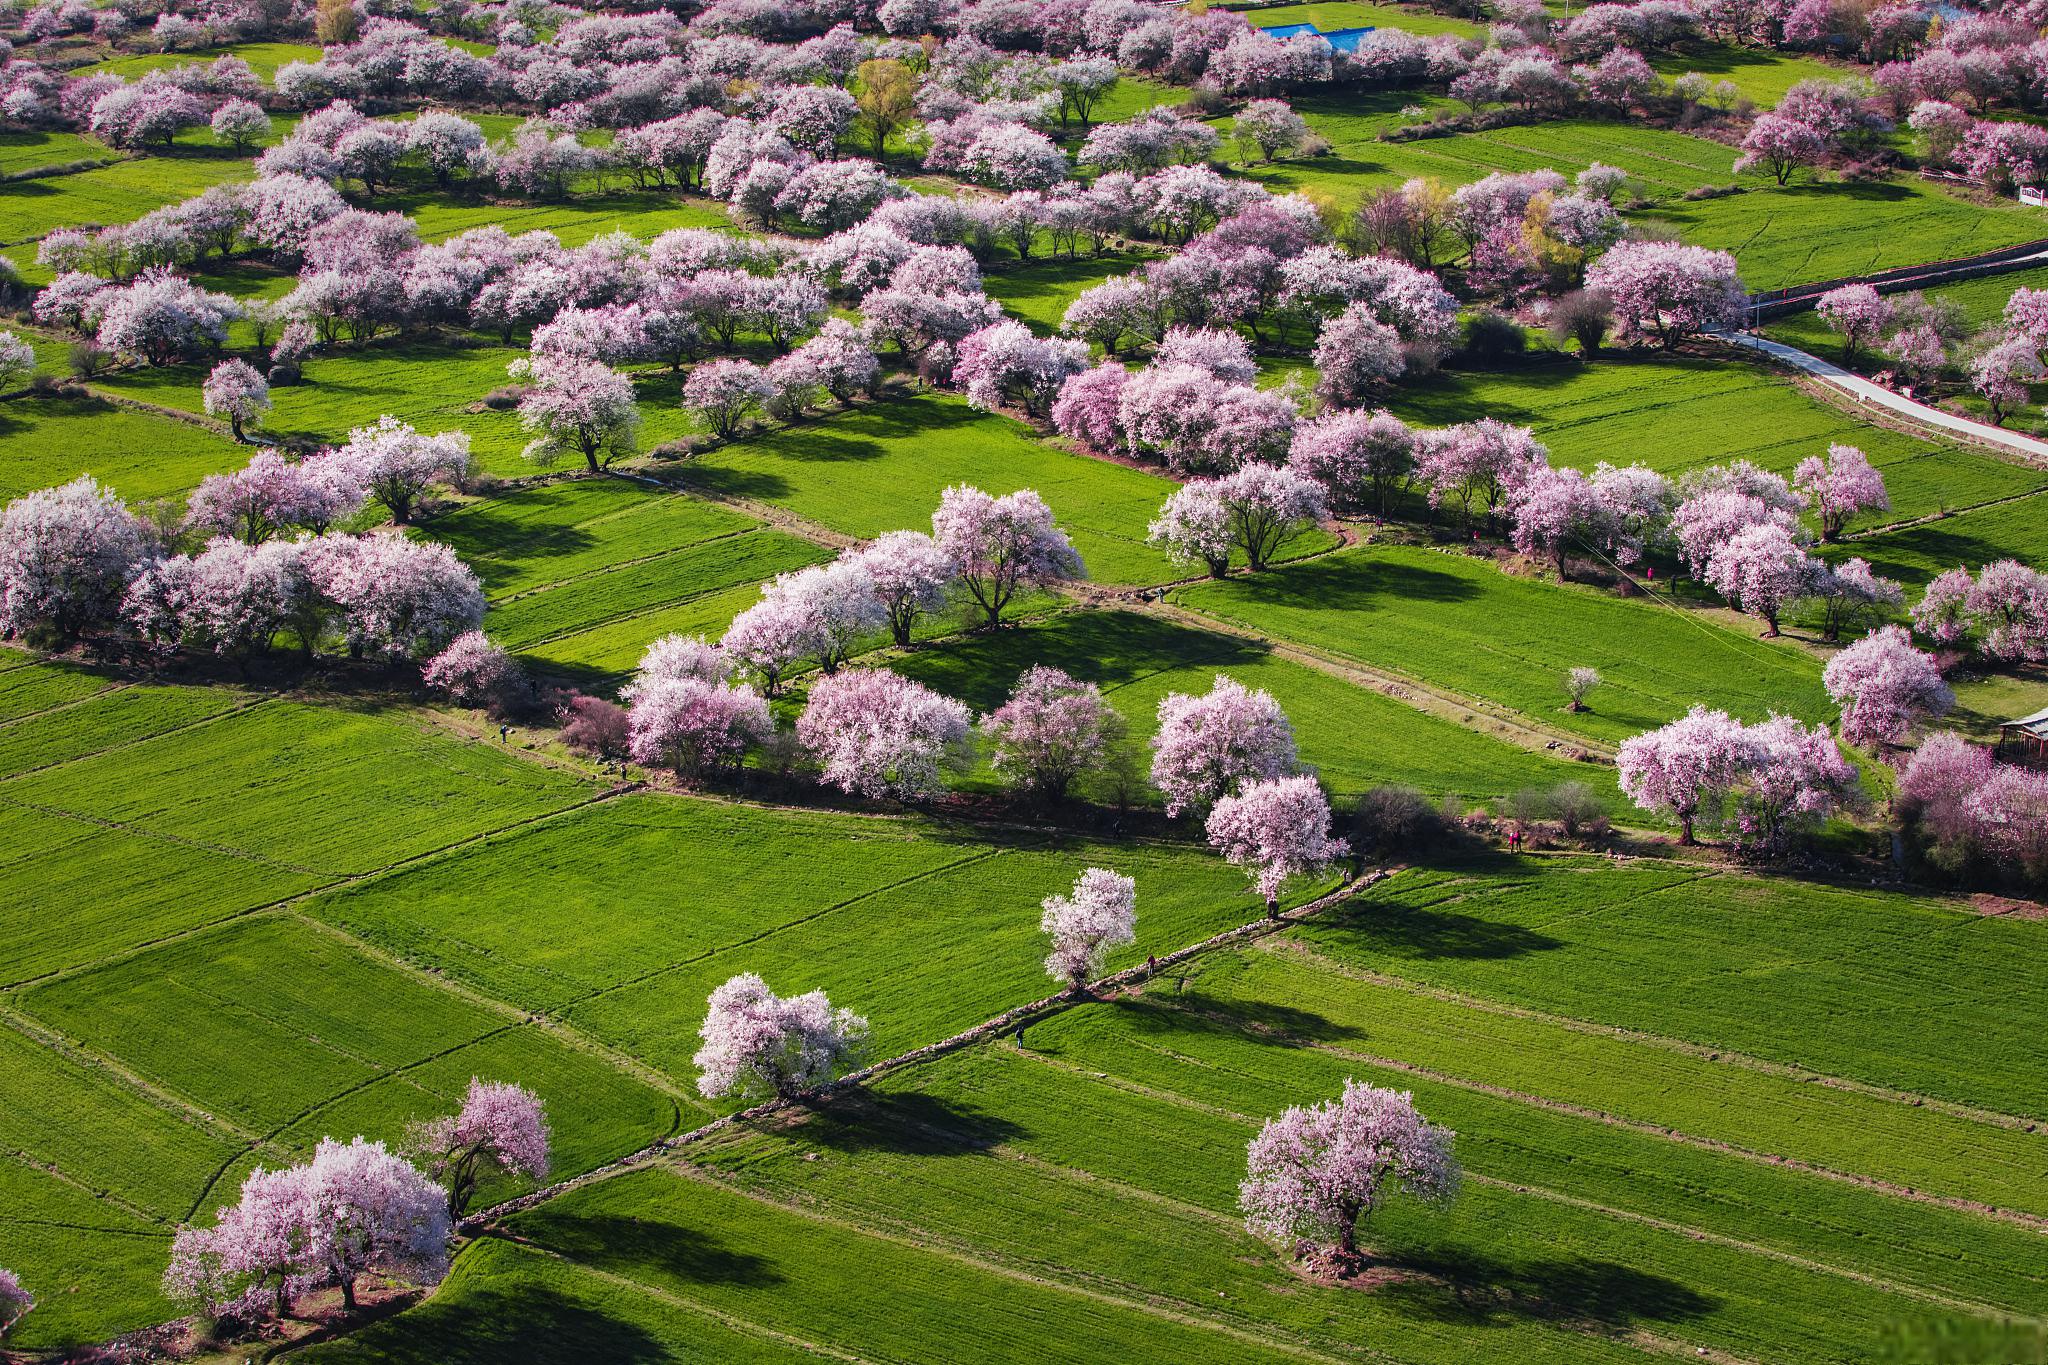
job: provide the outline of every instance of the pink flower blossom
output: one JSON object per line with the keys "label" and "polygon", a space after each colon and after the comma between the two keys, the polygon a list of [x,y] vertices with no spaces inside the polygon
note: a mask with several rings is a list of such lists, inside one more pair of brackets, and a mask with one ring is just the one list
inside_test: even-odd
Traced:
{"label": "pink flower blossom", "polygon": [[969,485],[947,487],[932,518],[934,541],[953,565],[956,578],[986,614],[990,628],[1000,625],[1002,611],[1021,589],[1085,577],[1085,567],[1064,532],[1058,528],[1048,507],[1034,490],[1024,489],[997,498]]}
{"label": "pink flower blossom", "polygon": [[1331,809],[1318,781],[1313,776],[1301,775],[1264,780],[1245,787],[1241,792],[1219,798],[1205,822],[1208,841],[1228,861],[1246,870],[1275,918],[1279,894],[1290,879],[1320,875],[1349,852],[1347,844],[1330,836]]}
{"label": "pink flower blossom", "polygon": [[1078,681],[1057,668],[1037,664],[1022,673],[1006,702],[982,721],[982,731],[992,745],[991,766],[998,775],[1030,793],[1056,800],[1064,795],[1078,778],[1102,764],[1109,746],[1122,734],[1122,721],[1094,684]]}
{"label": "pink flower blossom", "polygon": [[1052,946],[1045,965],[1048,974],[1078,992],[1092,978],[1100,973],[1111,951],[1135,942],[1135,879],[1105,869],[1089,868],[1078,877],[1070,894],[1047,897],[1042,903],[1041,931],[1050,938]]}
{"label": "pink flower blossom", "polygon": [[1217,800],[1247,785],[1289,775],[1298,767],[1294,736],[1285,713],[1269,693],[1249,689],[1219,673],[1210,692],[1200,697],[1175,692],[1162,699],[1158,708],[1158,730],[1153,739],[1152,783],[1164,794],[1169,816],[1210,808]]}
{"label": "pink flower blossom", "polygon": [[1955,699],[1932,657],[1912,647],[1903,628],[1888,624],[1843,649],[1828,662],[1822,678],[1830,696],[1842,707],[1841,732],[1847,742],[1859,745],[1902,742],[1917,721],[1937,719],[1952,707]]}
{"label": "pink flower blossom", "polygon": [[965,706],[887,670],[848,670],[816,680],[797,726],[797,739],[822,766],[825,783],[874,799],[886,796],[904,800],[930,798],[943,792],[945,769],[965,762],[971,751],[971,714]]}
{"label": "pink flower blossom", "polygon": [[866,1054],[869,1036],[868,1020],[845,1009],[834,1009],[822,990],[795,997],[778,997],[757,974],[747,973],[732,977],[710,994],[700,1036],[704,1044],[692,1059],[699,1071],[698,1090],[707,1098],[795,1098],[858,1066]]}

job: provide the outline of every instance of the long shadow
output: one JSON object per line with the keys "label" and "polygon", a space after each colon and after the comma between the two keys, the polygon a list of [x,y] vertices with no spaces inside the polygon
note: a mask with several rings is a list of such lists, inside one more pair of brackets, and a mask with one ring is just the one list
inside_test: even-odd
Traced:
{"label": "long shadow", "polygon": [[1500,1325],[1519,1320],[1584,1323],[1615,1331],[1647,1323],[1670,1323],[1700,1317],[1718,1307],[1718,1301],[1676,1281],[1614,1262],[1584,1257],[1567,1257],[1515,1264],[1464,1247],[1393,1254],[1383,1264],[1417,1273],[1419,1278],[1399,1280],[1380,1289],[1378,1297],[1404,1314],[1437,1322],[1469,1326]]}
{"label": "long shadow", "polygon": [[770,501],[785,497],[794,490],[788,479],[776,474],[696,462],[690,462],[680,467],[673,476],[686,488],[693,488],[715,495]]}
{"label": "long shadow", "polygon": [[1323,611],[1368,611],[1384,600],[1444,604],[1468,601],[1480,596],[1480,587],[1470,579],[1421,564],[1353,554],[1343,554],[1286,566],[1267,573],[1229,580],[1224,590],[1235,603],[1300,608],[1312,605]]}
{"label": "long shadow", "polygon": [[642,1328],[544,1285],[527,1282],[515,1285],[465,1285],[460,1292],[444,1293],[392,1320],[355,1334],[352,1338],[371,1357],[388,1365],[583,1365],[596,1360],[621,1365],[671,1361],[676,1357],[662,1342]]}
{"label": "long shadow", "polygon": [[1030,1137],[1030,1131],[1021,1124],[966,1104],[918,1092],[874,1092],[862,1089],[814,1103],[800,1136],[818,1145],[840,1152],[878,1151],[921,1157],[957,1157],[983,1153],[1003,1143]]}
{"label": "long shadow", "polygon": [[1171,1035],[1220,1037],[1286,1047],[1296,1046],[1303,1040],[1332,1043],[1365,1038],[1364,1032],[1305,1009],[1273,1002],[1211,996],[1197,986],[1172,997],[1122,996],[1111,1002],[1120,1015],[1123,1026],[1135,1034],[1162,1037]]}
{"label": "long shadow", "polygon": [[669,1279],[700,1284],[728,1284],[765,1287],[782,1283],[784,1278],[770,1259],[731,1245],[703,1226],[686,1227],[654,1216],[646,1219],[607,1213],[583,1215],[557,1213],[545,1206],[522,1219],[521,1231],[537,1243],[579,1261],[631,1276],[638,1270],[652,1270]]}
{"label": "long shadow", "polygon": [[1418,960],[1440,959],[1503,960],[1566,947],[1565,941],[1519,926],[1443,910],[1390,907],[1382,904],[1352,903],[1321,923],[1317,937],[1362,954]]}
{"label": "long shadow", "polygon": [[950,642],[944,650],[922,650],[893,665],[901,672],[986,712],[1001,704],[1020,673],[1034,663],[1058,667],[1078,679],[1111,690],[1153,674],[1189,667],[1220,670],[1250,665],[1267,657],[1270,651],[1259,643],[1133,613],[1112,610],[1069,614],[1047,624],[971,636]]}

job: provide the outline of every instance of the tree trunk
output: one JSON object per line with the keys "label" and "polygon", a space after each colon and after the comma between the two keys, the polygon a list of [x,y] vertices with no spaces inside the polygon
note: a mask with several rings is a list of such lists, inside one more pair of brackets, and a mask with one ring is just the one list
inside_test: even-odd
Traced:
{"label": "tree trunk", "polygon": [[1696,846],[1696,840],[1694,835],[1693,818],[1692,814],[1683,814],[1679,817],[1681,821],[1681,846]]}
{"label": "tree trunk", "polygon": [[1266,902],[1267,914],[1268,918],[1275,921],[1279,920],[1280,916],[1277,902],[1277,898],[1268,897]]}

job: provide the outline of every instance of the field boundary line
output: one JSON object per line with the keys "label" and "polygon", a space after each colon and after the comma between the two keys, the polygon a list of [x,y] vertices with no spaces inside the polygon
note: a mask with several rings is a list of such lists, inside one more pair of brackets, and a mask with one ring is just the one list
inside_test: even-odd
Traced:
{"label": "field boundary line", "polygon": [[[1690,1237],[1806,1269],[2000,1321],[2048,1325],[2048,1319],[1839,1266],[1702,1227],[1605,1204],[1541,1186],[1467,1170],[1464,1178],[1471,1183],[1547,1200]],[[1064,1058],[1018,1048],[1019,1057],[1096,1084],[1235,1123],[1255,1131],[1262,1119],[1114,1073],[1101,1073]]]}
{"label": "field boundary line", "polygon": [[[744,526],[697,540],[616,561],[561,578],[547,580],[500,596],[486,598],[487,607],[494,607],[528,599],[561,588],[592,581],[618,571],[675,557],[703,547],[758,534],[763,526]],[[615,513],[598,521],[622,518],[623,513]],[[674,497],[687,498],[688,494],[676,493]]]}
{"label": "field boundary line", "polygon": [[[1413,709],[1527,750],[1558,756],[1558,748],[1573,747],[1611,759],[1617,747],[1603,741],[1550,728],[1497,703],[1434,685],[1395,671],[1364,663],[1295,642],[1278,640],[1231,618],[1217,617],[1166,600],[1132,602],[1128,609],[1262,643],[1278,656],[1408,705]],[[1466,719],[1466,715],[1484,717],[1494,728],[1477,725]]]}
{"label": "field boundary line", "polygon": [[106,685],[88,694],[59,702],[0,720],[0,731],[71,709],[102,697],[133,688],[134,682],[117,679],[106,680]]}
{"label": "field boundary line", "polygon": [[744,513],[759,521],[830,549],[843,550],[860,544],[862,538],[841,533],[783,507],[698,486],[685,472],[675,481],[630,469],[607,469],[609,476],[657,487],[667,492],[689,495]]}
{"label": "field boundary line", "polygon": [[21,799],[0,791],[0,802],[10,806],[163,843],[210,852],[239,861],[315,878],[335,875],[328,871],[291,863],[251,851],[191,838],[129,822]]}
{"label": "field boundary line", "polygon": [[[22,1149],[0,1148],[0,1160],[10,1160],[24,1167],[41,1172],[62,1184],[138,1219],[157,1226],[169,1226],[173,1221],[109,1190],[95,1189],[67,1171]],[[72,1228],[82,1231],[113,1233],[119,1230],[86,1228],[53,1220],[40,1220],[9,1217],[0,1220],[4,1222]]]}
{"label": "field boundary line", "polygon": [[[225,710],[198,717],[173,727],[128,739],[107,746],[42,764],[0,777],[0,785],[90,759],[121,752],[129,748],[203,727],[213,722],[240,715],[264,705],[275,698],[238,693],[239,703]],[[43,717],[112,695],[134,690],[145,685],[132,679],[60,707],[35,714]]]}
{"label": "field boundary line", "polygon": [[[482,1236],[512,1245],[653,1300],[709,1318],[740,1334],[783,1345],[803,1352],[856,1365],[881,1365],[876,1361],[835,1346],[786,1333],[746,1317],[718,1309],[687,1296],[616,1271],[607,1270],[576,1259],[543,1244],[503,1230],[493,1229]],[[288,1347],[277,1355],[285,1355],[294,1347]]]}
{"label": "field boundary line", "polygon": [[0,1003],[0,1026],[8,1027],[33,1043],[77,1067],[114,1082],[118,1087],[211,1137],[249,1149],[267,1143],[264,1133],[213,1113],[112,1056],[91,1047],[73,1043],[41,1021],[8,1003]]}
{"label": "field boundary line", "polygon": [[1881,1290],[1982,1318],[2048,1329],[2048,1319],[1865,1272],[1824,1262],[1792,1252],[1645,1213],[1616,1207],[1542,1186],[1467,1171],[1464,1178],[1472,1183],[1540,1199],[1669,1232],[1818,1273],[1830,1275]]}
{"label": "field boundary line", "polygon": [[[1659,1050],[1789,1080],[1814,1083],[1905,1107],[1935,1110],[1963,1120],[2016,1131],[2034,1131],[2041,1121],[1839,1076],[1750,1054],[1737,1049],[1695,1043],[1675,1036],[1602,1023],[1487,998],[1342,963],[1293,937],[1259,945],[1260,951],[1292,954],[1331,974],[1494,1015],[1541,1023],[1585,1035],[1638,1043]],[[1707,880],[1710,872],[1692,880]]]}
{"label": "field boundary line", "polygon": [[[1142,983],[1155,973],[1151,965],[1139,965],[1092,982],[1084,996],[1063,992],[1020,1005],[946,1038],[861,1069],[819,1088],[813,1095],[830,1096],[897,1069],[913,1066],[994,1038],[1021,1022],[1030,1023],[1092,1000],[1100,993]],[[461,1222],[459,1231],[472,1232],[587,1185],[599,1183],[641,1168],[662,1156],[720,1132],[796,1107],[796,1102],[775,1098],[718,1118],[689,1131],[669,1136],[604,1166],[473,1213]],[[1172,966],[1235,944],[1281,930],[1316,915],[1395,871],[1388,867],[1364,873],[1300,907],[1282,912],[1281,917],[1257,919],[1155,959],[1158,968]]]}
{"label": "field boundary line", "polygon": [[491,1031],[455,1048],[467,1047],[512,1028],[527,1026],[539,1028],[573,1049],[601,1058],[618,1070],[637,1077],[672,1100],[689,1099],[687,1091],[666,1074],[546,1013],[530,1011],[440,972],[431,971],[345,928],[286,906],[281,913],[345,943],[386,966],[508,1020],[505,1028]]}
{"label": "field boundary line", "polygon": [[1296,1045],[1368,1065],[1537,1108],[1659,1138],[1681,1145],[1738,1156],[1749,1160],[1861,1187],[1903,1200],[1970,1213],[2048,1235],[2048,1217],[1965,1197],[1934,1194],[1882,1178],[1838,1169],[1798,1157],[1762,1151],[1733,1142],[1686,1132],[1677,1128],[1573,1102],[1554,1099],[1359,1050],[1310,1040],[1294,1039]]}
{"label": "field boundary line", "polygon": [[[268,913],[290,912],[293,905],[340,889],[380,878],[499,835],[561,816],[565,816],[639,789],[639,784],[621,784],[587,796],[567,806],[527,816],[509,824],[482,831],[363,872],[338,876],[314,886],[228,913],[208,921],[127,946],[90,961],[29,977],[0,988],[0,1002],[27,989],[125,962],[160,947],[216,930],[229,923]],[[0,803],[8,799],[0,792]]]}
{"label": "field boundary line", "polygon": [[674,960],[644,973],[600,987],[565,1002],[556,1010],[565,1012],[618,992],[648,983],[682,969],[730,952],[748,947],[786,931],[804,926],[875,897],[999,856],[1006,848],[988,848],[831,904],[805,915],[770,927],[750,936],[711,948],[687,958]]}
{"label": "field boundary line", "polygon": [[[1193,1310],[1185,1301],[1148,1302],[994,1260],[947,1237],[926,1233],[929,1240],[824,1212],[818,1207],[785,1202],[686,1162],[670,1162],[656,1168],[673,1178],[701,1184],[808,1221],[979,1270],[993,1276],[1086,1298],[1110,1307],[1124,1309],[1285,1354],[1318,1361],[1329,1359],[1327,1352],[1287,1335],[1273,1336]],[[1399,1365],[1399,1358],[1357,1343],[1339,1343],[1351,1346],[1357,1358]]]}
{"label": "field boundary line", "polygon": [[1970,514],[2039,498],[2048,498],[2048,485],[1947,511],[1940,511],[1843,534],[1836,543],[1844,544],[1954,519]]}

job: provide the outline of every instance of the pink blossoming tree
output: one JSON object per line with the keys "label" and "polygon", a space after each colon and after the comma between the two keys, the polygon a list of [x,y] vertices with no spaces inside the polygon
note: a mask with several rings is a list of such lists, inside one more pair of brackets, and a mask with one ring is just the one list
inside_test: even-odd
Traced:
{"label": "pink blossoming tree", "polygon": [[649,767],[667,767],[684,779],[737,770],[748,752],[765,742],[774,732],[766,702],[750,686],[694,677],[674,677],[637,685],[629,717],[629,752],[633,760]]}
{"label": "pink blossoming tree", "polygon": [[451,1214],[458,1219],[469,1206],[486,1171],[493,1166],[510,1176],[531,1180],[543,1178],[549,1170],[551,1137],[542,1100],[532,1092],[512,1082],[487,1082],[473,1076],[458,1113],[414,1124],[407,1132],[406,1149],[424,1160],[428,1172],[444,1184]]}
{"label": "pink blossoming tree", "polygon": [[1667,814],[1680,824],[1682,845],[1696,844],[1695,822],[1705,816],[1711,818],[1751,765],[1754,755],[1744,727],[1723,712],[1695,705],[1682,719],[1628,739],[1620,747],[1616,761],[1621,789],[1640,809]]}
{"label": "pink blossoming tree", "polygon": [[1288,1244],[1308,1243],[1352,1259],[1357,1256],[1357,1225],[1400,1193],[1433,1204],[1447,1203],[1458,1191],[1461,1173],[1452,1152],[1454,1133],[1429,1123],[1415,1109],[1411,1095],[1347,1080],[1339,1099],[1307,1107],[1293,1107],[1266,1123],[1248,1147],[1247,1176],[1238,1194],[1248,1227],[1254,1234]]}
{"label": "pink blossoming tree", "polygon": [[908,648],[917,618],[944,607],[947,588],[954,578],[953,562],[932,537],[921,532],[906,530],[885,533],[854,554],[867,574],[882,608],[896,645]]}
{"label": "pink blossoming tree", "polygon": [[1151,773],[1152,784],[1164,795],[1169,816],[1208,809],[1223,797],[1248,785],[1290,775],[1299,766],[1292,727],[1278,702],[1267,692],[1250,689],[1220,673],[1205,696],[1170,692],[1159,704]]}
{"label": "pink blossoming tree", "polygon": [[700,1029],[702,1046],[692,1059],[699,1072],[698,1089],[706,1098],[794,1099],[858,1067],[866,1056],[870,1032],[867,1020],[845,1008],[834,1009],[823,990],[786,998],[777,996],[757,974],[745,973],[730,978],[709,995],[705,1020]]}
{"label": "pink blossoming tree", "polygon": [[1123,734],[1123,722],[1095,684],[1078,681],[1058,668],[1036,664],[1024,672],[1004,704],[984,718],[981,730],[992,746],[991,765],[999,776],[1034,795],[1055,800],[1063,796],[1077,779],[1101,765],[1111,744]]}
{"label": "pink blossoming tree", "polygon": [[1793,487],[1804,496],[1820,518],[1823,542],[1835,540],[1852,517],[1865,510],[1889,510],[1890,504],[1882,474],[1872,466],[1860,448],[1841,444],[1832,444],[1825,460],[1817,456],[1804,457],[1794,469]]}
{"label": "pink blossoming tree", "polygon": [[87,475],[59,488],[37,491],[12,501],[0,516],[0,630],[18,634],[45,627],[65,637],[113,616],[131,576],[147,553],[142,528],[118,497]]}
{"label": "pink blossoming tree", "polygon": [[244,439],[244,427],[258,422],[271,408],[268,385],[262,374],[246,362],[238,359],[230,359],[219,364],[210,373],[202,388],[203,408],[208,415],[227,418],[234,438],[238,443]]}
{"label": "pink blossoming tree", "polygon": [[1135,942],[1135,879],[1100,868],[1089,868],[1078,877],[1070,894],[1047,897],[1042,903],[1041,931],[1049,937],[1052,947],[1045,962],[1047,973],[1077,995],[1091,979],[1100,974],[1111,951]]}
{"label": "pink blossoming tree", "polygon": [[1830,696],[1842,707],[1841,732],[1846,742],[1864,746],[1901,743],[1919,721],[1938,719],[1952,707],[1955,699],[1933,657],[1913,647],[1903,627],[1888,624],[1843,649],[1828,662],[1822,678]]}
{"label": "pink blossoming tree", "polygon": [[822,780],[844,791],[870,798],[925,799],[943,792],[945,771],[965,765],[972,753],[972,715],[966,706],[888,670],[855,669],[824,677],[814,683],[796,730],[798,740],[822,768]]}
{"label": "pink blossoming tree", "polygon": [[1345,842],[1330,836],[1331,809],[1319,782],[1312,776],[1299,775],[1259,781],[1217,801],[1206,820],[1207,841],[1227,860],[1245,870],[1266,902],[1269,917],[1278,918],[1278,898],[1290,879],[1322,875],[1349,851]]}
{"label": "pink blossoming tree", "polygon": [[1027,488],[997,498],[967,484],[946,488],[932,518],[934,542],[953,565],[955,577],[985,614],[990,629],[1000,626],[1002,611],[1021,589],[1086,577],[1085,566],[1063,531],[1054,522],[1051,511],[1036,492]]}

